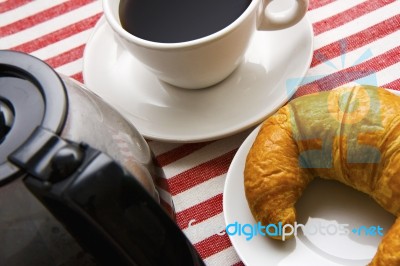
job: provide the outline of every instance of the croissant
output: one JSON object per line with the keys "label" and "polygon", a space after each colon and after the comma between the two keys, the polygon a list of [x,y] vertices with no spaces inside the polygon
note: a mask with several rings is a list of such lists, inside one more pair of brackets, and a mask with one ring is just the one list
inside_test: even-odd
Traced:
{"label": "croissant", "polygon": [[385,89],[371,86],[342,87],[328,92],[316,93],[300,97],[290,102],[264,121],[256,138],[246,158],[244,174],[245,195],[250,209],[256,221],[265,226],[272,224],[294,224],[296,220],[295,204],[309,183],[316,177],[338,181],[369,195],[386,210],[397,217],[394,224],[385,234],[370,265],[400,265],[400,98]]}

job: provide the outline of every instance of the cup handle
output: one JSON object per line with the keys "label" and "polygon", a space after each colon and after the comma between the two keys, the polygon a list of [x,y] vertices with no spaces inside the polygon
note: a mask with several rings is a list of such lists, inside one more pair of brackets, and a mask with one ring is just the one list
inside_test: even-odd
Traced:
{"label": "cup handle", "polygon": [[268,5],[275,0],[262,0],[261,12],[259,16],[260,20],[257,29],[260,30],[278,30],[290,27],[299,22],[305,15],[308,9],[308,5],[309,1],[307,0],[296,0],[294,4],[290,9],[282,11],[277,12],[273,12],[268,9]]}

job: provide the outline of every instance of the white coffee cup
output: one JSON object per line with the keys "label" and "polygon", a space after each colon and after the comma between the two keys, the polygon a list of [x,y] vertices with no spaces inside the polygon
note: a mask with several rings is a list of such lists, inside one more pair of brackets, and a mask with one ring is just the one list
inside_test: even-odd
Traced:
{"label": "white coffee cup", "polygon": [[[296,0],[290,8],[283,12],[271,12],[268,7],[273,0],[253,0],[244,12],[232,23],[223,29],[207,36],[194,40],[176,43],[163,43],[150,41],[139,38],[126,31],[121,25],[119,17],[119,6],[120,0],[103,0],[103,6],[105,18],[124,46],[153,73],[161,80],[181,88],[194,89],[209,87],[223,80],[233,72],[241,62],[255,30],[277,30],[289,27],[300,21],[307,12],[308,0]],[[276,0],[279,4],[280,0]]]}

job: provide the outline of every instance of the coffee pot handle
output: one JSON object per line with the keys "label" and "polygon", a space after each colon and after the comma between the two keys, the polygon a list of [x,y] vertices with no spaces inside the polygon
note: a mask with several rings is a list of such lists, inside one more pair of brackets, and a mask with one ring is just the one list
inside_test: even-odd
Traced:
{"label": "coffee pot handle", "polygon": [[275,1],[273,0],[262,0],[262,5],[260,9],[259,20],[257,28],[259,30],[278,30],[282,29],[287,28],[294,25],[300,21],[305,15],[308,9],[309,0],[298,0],[294,1],[294,3],[289,9],[277,12],[271,11],[270,3]]}
{"label": "coffee pot handle", "polygon": [[167,265],[172,266],[176,265],[201,266],[205,265],[195,248],[190,242],[175,222],[134,176],[106,154],[83,143],[79,144],[62,138],[56,134],[42,127],[38,127],[27,141],[13,153],[9,157],[13,164],[20,168],[24,177],[23,181],[30,192],[38,198],[43,204],[66,228],[82,247],[92,254],[101,265],[110,265],[127,266],[146,265],[150,266]]}

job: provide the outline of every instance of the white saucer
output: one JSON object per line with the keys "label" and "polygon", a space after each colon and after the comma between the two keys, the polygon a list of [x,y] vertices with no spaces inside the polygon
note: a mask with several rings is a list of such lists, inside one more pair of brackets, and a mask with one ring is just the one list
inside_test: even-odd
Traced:
{"label": "white saucer", "polygon": [[156,77],[143,67],[139,61],[123,49],[103,17],[98,23],[86,46],[84,54],[83,75],[86,86],[120,111],[128,120],[132,122],[145,138],[158,140],[176,142],[195,142],[213,140],[234,134],[257,124],[284,104],[294,93],[306,72],[311,62],[313,50],[313,33],[311,23],[305,18],[295,26],[285,30],[270,32],[256,32],[243,62],[235,72],[222,82],[210,88],[199,90],[187,90],[175,87],[159,81]]}
{"label": "white saucer", "polygon": [[[395,217],[385,211],[368,196],[337,182],[319,179],[311,183],[304,194],[296,205],[298,217],[298,223],[309,225],[319,224],[330,230],[331,235],[325,234],[304,235],[300,234],[293,239],[283,242],[258,235],[247,241],[245,235],[233,235],[229,236],[233,246],[241,259],[248,266],[291,266],[295,265],[300,266],[354,266],[367,265],[374,255],[381,238],[380,236],[365,236],[364,231],[360,231],[360,236],[350,231],[355,228],[375,226],[382,226],[384,234],[395,221]],[[243,175],[245,160],[249,150],[258,132],[258,126],[243,143],[234,157],[227,174],[223,196],[223,211],[226,225],[237,223],[242,225],[247,224],[253,225],[256,223],[249,209],[244,193]],[[349,235],[333,235],[335,229],[338,224],[348,224]],[[392,91],[399,96],[400,92]],[[234,233],[233,229],[229,231]]]}

